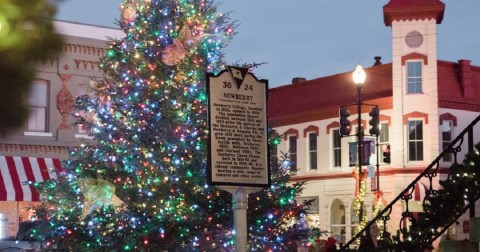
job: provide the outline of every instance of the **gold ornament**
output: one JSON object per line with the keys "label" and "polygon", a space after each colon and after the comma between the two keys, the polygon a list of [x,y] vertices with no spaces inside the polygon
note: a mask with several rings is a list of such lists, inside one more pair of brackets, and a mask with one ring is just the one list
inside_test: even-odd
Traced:
{"label": "gold ornament", "polygon": [[91,80],[87,88],[87,92],[90,97],[92,97],[96,96],[100,102],[100,103],[105,104],[106,104],[111,100],[108,89],[108,85],[109,84],[104,81]]}
{"label": "gold ornament", "polygon": [[135,19],[137,10],[136,9],[136,0],[132,0],[119,6],[119,8],[122,14],[121,16],[121,20],[120,20],[123,24],[131,22]]}
{"label": "gold ornament", "polygon": [[162,54],[162,59],[165,64],[171,66],[177,65],[179,63],[184,59],[189,49],[197,45],[204,36],[202,33],[197,31],[194,36],[192,32],[188,26],[184,26],[180,31],[177,38],[173,39],[173,43],[167,46],[164,50]]}
{"label": "gold ornament", "polygon": [[84,178],[79,181],[81,191],[84,197],[84,209],[82,213],[81,218],[83,219],[92,212],[109,206],[113,206],[116,213],[121,207],[124,203],[115,194],[115,186],[111,183],[105,180],[99,176],[97,179],[89,178]]}

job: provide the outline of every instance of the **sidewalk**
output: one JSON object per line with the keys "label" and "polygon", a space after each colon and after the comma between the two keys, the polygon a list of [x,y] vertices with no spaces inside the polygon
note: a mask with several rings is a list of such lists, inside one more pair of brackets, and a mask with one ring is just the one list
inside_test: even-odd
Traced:
{"label": "sidewalk", "polygon": [[4,239],[0,240],[0,252],[10,252],[31,251],[36,251],[36,250],[41,248],[42,247],[42,243],[38,242],[20,241],[16,241],[12,239]]}

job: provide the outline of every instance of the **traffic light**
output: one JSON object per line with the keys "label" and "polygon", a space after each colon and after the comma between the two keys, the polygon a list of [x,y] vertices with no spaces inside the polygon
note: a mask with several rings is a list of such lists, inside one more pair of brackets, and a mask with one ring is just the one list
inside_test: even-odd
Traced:
{"label": "traffic light", "polygon": [[386,163],[390,163],[390,145],[384,145],[383,148],[383,162]]}
{"label": "traffic light", "polygon": [[369,129],[370,135],[374,135],[378,136],[380,134],[379,123],[379,110],[377,106],[373,107],[369,113],[369,114],[371,117],[369,123],[371,126],[370,131]]}
{"label": "traffic light", "polygon": [[349,115],[350,117],[350,112],[347,108],[343,107],[341,107],[339,112],[340,116],[340,135],[341,137],[350,135],[351,129],[351,124],[350,120],[348,120]]}

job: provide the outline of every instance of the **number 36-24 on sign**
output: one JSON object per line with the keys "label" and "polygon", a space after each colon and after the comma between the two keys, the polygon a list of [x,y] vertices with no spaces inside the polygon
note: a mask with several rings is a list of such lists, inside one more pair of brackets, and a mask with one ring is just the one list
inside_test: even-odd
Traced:
{"label": "number 36-24 on sign", "polygon": [[219,185],[266,187],[270,185],[270,174],[268,166],[266,104],[268,85],[268,80],[259,80],[245,68],[227,66],[227,70],[222,71],[218,75],[208,74],[207,81],[209,128],[208,180],[210,184]]}

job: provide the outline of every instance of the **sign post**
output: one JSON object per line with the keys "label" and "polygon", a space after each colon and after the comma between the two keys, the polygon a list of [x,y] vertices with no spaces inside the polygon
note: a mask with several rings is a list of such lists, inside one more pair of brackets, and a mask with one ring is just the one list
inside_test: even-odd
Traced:
{"label": "sign post", "polygon": [[268,86],[268,80],[259,80],[255,77],[245,68],[227,66],[227,69],[216,75],[208,74],[207,81],[209,128],[208,182],[212,185],[216,185],[232,194],[232,206],[234,214],[235,244],[235,251],[246,252],[248,194],[259,190],[263,187],[267,187],[271,185],[268,159],[266,107],[266,101]]}

